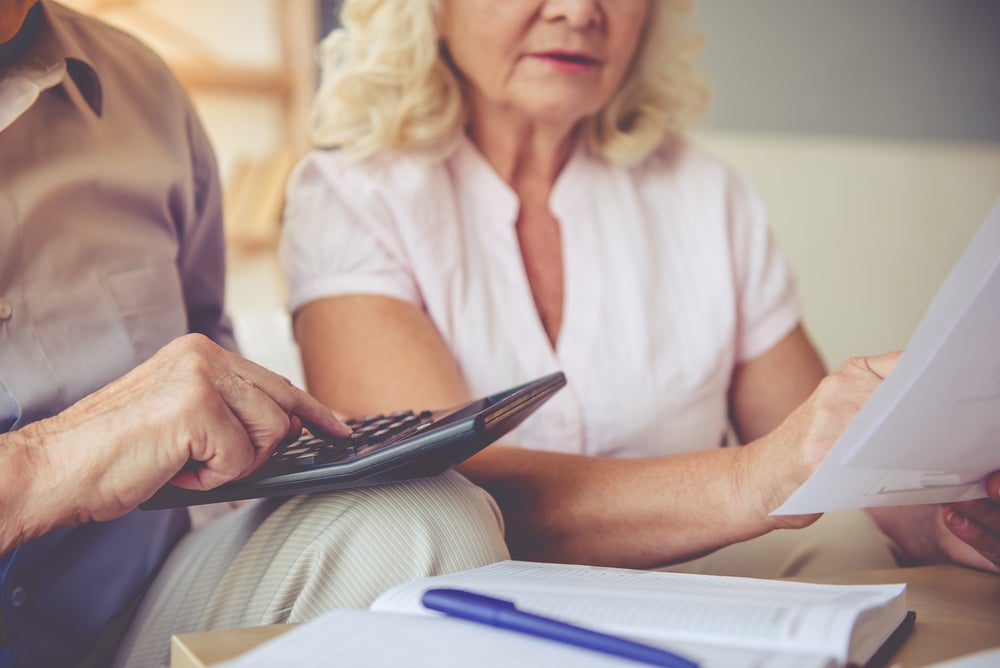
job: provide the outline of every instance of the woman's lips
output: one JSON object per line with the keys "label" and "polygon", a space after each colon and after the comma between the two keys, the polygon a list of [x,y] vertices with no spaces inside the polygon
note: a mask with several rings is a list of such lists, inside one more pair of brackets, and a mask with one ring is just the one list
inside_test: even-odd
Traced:
{"label": "woman's lips", "polygon": [[559,69],[567,71],[582,71],[592,69],[600,65],[600,61],[591,55],[583,52],[553,50],[551,51],[537,52],[530,54],[532,58],[545,62]]}

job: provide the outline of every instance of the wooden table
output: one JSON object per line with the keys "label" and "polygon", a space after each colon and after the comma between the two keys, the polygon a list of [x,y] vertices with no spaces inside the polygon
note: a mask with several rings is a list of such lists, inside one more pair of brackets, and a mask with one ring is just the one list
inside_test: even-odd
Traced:
{"label": "wooden table", "polygon": [[[930,566],[924,567],[843,573],[832,577],[803,579],[812,582],[839,584],[879,584],[903,582],[908,583],[907,604],[917,615],[913,632],[892,658],[891,665],[903,668],[915,668],[989,648],[1000,647],[1000,576],[952,566]],[[235,657],[284,632],[295,625],[274,625],[261,627],[174,635],[172,649],[172,668],[202,668]]]}

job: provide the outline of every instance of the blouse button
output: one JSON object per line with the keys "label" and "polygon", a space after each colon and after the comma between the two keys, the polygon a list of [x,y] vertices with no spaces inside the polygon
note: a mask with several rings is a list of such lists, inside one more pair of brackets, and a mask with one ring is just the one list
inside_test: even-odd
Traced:
{"label": "blouse button", "polygon": [[12,308],[11,304],[7,300],[0,298],[0,321],[6,320],[10,318],[12,314]]}
{"label": "blouse button", "polygon": [[14,607],[19,607],[25,603],[27,597],[27,593],[23,587],[17,587],[12,591],[11,598],[11,602]]}

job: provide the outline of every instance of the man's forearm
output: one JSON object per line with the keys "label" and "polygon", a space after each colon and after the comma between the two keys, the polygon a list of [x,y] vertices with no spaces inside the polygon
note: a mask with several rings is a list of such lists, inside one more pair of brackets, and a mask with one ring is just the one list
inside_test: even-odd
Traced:
{"label": "man's forearm", "polygon": [[43,534],[59,525],[62,519],[56,513],[57,501],[53,488],[46,489],[47,472],[42,470],[37,432],[32,425],[21,430],[0,435],[0,554],[5,553],[25,542]]}

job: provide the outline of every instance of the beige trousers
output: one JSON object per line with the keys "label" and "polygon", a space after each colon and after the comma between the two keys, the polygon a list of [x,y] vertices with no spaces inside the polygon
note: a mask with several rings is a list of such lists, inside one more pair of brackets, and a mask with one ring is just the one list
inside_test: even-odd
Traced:
{"label": "beige trousers", "polygon": [[504,541],[501,515],[492,497],[453,471],[440,476],[407,483],[266,501],[242,507],[188,534],[173,551],[141,601],[115,656],[114,666],[169,666],[170,634],[308,620],[336,607],[366,607],[388,587],[414,578],[472,568],[509,558]]}
{"label": "beige trousers", "polygon": [[896,568],[896,547],[863,509],[827,513],[809,527],[795,530],[777,530],[756,538],[722,548],[708,555],[663,569],[676,572],[767,578],[822,576],[845,571]]}

